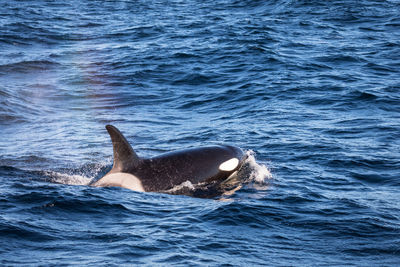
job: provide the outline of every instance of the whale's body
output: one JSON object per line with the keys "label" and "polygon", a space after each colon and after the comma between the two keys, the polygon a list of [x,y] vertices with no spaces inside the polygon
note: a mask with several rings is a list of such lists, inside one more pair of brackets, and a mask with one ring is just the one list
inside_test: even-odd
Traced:
{"label": "whale's body", "polygon": [[241,149],[233,146],[224,145],[210,146],[180,150],[167,153],[151,158],[139,158],[134,151],[126,139],[118,129],[108,124],[106,128],[111,138],[113,144],[114,158],[113,168],[102,178],[91,185],[101,187],[110,186],[114,186],[126,188],[136,191],[147,192],[164,191],[169,190],[185,182],[189,181],[193,184],[206,183],[220,183],[235,175],[243,163],[246,157]]}

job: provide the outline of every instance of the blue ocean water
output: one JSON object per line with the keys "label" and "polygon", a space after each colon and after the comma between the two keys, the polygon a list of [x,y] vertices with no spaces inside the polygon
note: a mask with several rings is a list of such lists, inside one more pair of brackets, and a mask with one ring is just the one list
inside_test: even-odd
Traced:
{"label": "blue ocean water", "polygon": [[[400,0],[326,1],[301,0],[253,1],[224,0],[210,1],[185,0],[90,1],[27,1],[0,1],[0,265],[109,265],[300,266],[397,266],[400,261]],[[205,198],[157,193],[141,193],[119,188],[93,188],[86,184],[102,176],[112,165],[112,145],[104,126],[112,123],[125,134],[138,154],[147,157],[182,148],[224,143],[239,146],[253,156],[248,164],[251,171],[241,189],[227,196]]]}

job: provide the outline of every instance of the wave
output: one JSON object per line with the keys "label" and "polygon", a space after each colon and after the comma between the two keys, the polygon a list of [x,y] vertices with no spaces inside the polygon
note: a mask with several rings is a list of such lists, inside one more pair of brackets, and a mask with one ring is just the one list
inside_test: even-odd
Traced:
{"label": "wave", "polygon": [[54,241],[58,239],[53,236],[47,231],[47,227],[40,227],[33,225],[28,222],[9,223],[4,223],[4,221],[0,219],[0,229],[2,233],[2,238],[6,238],[12,240],[12,239],[17,240],[27,240],[31,242],[45,242]]}
{"label": "wave", "polygon": [[8,75],[11,73],[21,73],[25,74],[37,71],[48,71],[52,69],[56,66],[60,66],[60,63],[54,61],[46,60],[24,60],[22,61],[0,65],[0,73],[4,72],[3,73]]}

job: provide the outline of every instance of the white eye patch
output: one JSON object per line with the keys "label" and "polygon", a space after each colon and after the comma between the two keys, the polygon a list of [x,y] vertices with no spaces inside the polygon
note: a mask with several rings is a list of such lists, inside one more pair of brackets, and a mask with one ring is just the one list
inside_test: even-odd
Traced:
{"label": "white eye patch", "polygon": [[238,166],[239,162],[240,161],[236,158],[232,158],[232,159],[226,161],[221,164],[220,163],[219,170],[224,171],[232,171]]}

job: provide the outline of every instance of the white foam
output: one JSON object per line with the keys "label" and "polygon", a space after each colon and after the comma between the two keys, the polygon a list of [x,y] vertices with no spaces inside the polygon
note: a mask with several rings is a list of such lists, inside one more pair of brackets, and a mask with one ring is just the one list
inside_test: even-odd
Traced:
{"label": "white foam", "polygon": [[92,165],[84,166],[79,169],[66,169],[65,172],[53,171],[49,170],[43,172],[45,176],[49,177],[50,182],[63,184],[70,185],[89,185],[97,176],[102,169],[110,163],[110,160],[109,162]]}
{"label": "white foam", "polygon": [[271,179],[272,175],[270,171],[266,165],[257,163],[255,157],[255,152],[251,150],[247,151],[246,150],[247,158],[245,164],[249,166],[250,172],[249,176],[249,180],[252,181],[259,183],[264,183],[267,179]]}
{"label": "white foam", "polygon": [[190,190],[195,190],[195,188],[193,184],[188,180],[184,182],[178,185],[177,185],[170,189],[165,192],[171,193],[181,190],[185,188],[188,188]]}
{"label": "white foam", "polygon": [[46,171],[45,174],[46,175],[50,177],[52,182],[57,183],[71,185],[87,185],[91,182],[92,178],[87,177],[80,175],[74,174],[74,175],[52,171]]}

